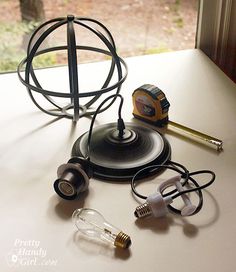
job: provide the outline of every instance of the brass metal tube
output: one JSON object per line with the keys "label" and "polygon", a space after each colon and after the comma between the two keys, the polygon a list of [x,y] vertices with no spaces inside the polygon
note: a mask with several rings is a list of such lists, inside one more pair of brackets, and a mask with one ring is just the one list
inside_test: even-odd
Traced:
{"label": "brass metal tube", "polygon": [[221,151],[223,148],[223,141],[216,138],[203,133],[192,129],[188,127],[182,125],[169,120],[168,125],[168,127],[171,126],[179,130],[181,130],[190,135],[204,141],[216,146],[218,151]]}

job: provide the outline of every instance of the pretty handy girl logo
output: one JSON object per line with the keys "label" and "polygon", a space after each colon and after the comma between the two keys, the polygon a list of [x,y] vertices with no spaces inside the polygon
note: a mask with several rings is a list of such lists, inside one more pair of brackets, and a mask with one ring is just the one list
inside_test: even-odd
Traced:
{"label": "pretty handy girl logo", "polygon": [[36,240],[27,240],[15,239],[13,246],[13,249],[7,254],[6,259],[9,266],[15,266],[13,267],[20,266],[56,266],[58,262],[59,261],[55,259],[51,259],[47,257],[47,250],[41,246],[41,245],[40,241]]}

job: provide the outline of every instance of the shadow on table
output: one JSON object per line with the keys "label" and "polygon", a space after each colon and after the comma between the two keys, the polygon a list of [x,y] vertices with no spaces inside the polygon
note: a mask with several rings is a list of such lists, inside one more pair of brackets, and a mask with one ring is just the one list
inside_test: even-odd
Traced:
{"label": "shadow on table", "polygon": [[51,197],[49,201],[49,211],[48,209],[49,216],[56,217],[63,220],[70,220],[73,213],[76,209],[83,208],[85,199],[87,197],[88,193],[88,191],[85,192],[80,194],[80,196],[79,200],[69,201],[71,200],[65,200],[56,195],[56,194]]}
{"label": "shadow on table", "polygon": [[106,256],[110,258],[118,258],[122,260],[127,260],[131,256],[131,252],[130,249],[123,249],[114,247],[113,245],[102,241],[97,239],[90,238],[82,234],[78,231],[76,231],[73,236],[73,241],[78,248],[79,250],[83,250],[86,253],[90,255],[101,255]]}

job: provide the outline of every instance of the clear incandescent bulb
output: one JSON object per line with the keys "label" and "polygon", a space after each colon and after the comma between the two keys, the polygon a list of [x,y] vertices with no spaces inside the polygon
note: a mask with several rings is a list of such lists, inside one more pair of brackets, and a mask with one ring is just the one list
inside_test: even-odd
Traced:
{"label": "clear incandescent bulb", "polygon": [[97,211],[93,209],[85,208],[81,208],[83,209],[78,209],[73,212],[72,218],[79,231],[88,236],[88,237],[97,238],[112,244],[117,247],[122,248],[128,248],[131,244],[131,240],[129,236],[114,226],[107,222],[101,214]]}

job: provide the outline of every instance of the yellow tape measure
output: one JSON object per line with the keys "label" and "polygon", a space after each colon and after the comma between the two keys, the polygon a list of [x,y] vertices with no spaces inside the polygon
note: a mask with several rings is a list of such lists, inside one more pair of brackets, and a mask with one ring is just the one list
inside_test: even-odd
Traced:
{"label": "yellow tape measure", "polygon": [[135,90],[132,95],[133,105],[133,115],[137,118],[160,127],[167,125],[179,130],[206,142],[215,145],[219,151],[222,150],[223,145],[222,141],[218,139],[190,128],[174,122],[169,120],[168,115],[170,104],[165,95],[159,88],[153,85],[149,84],[145,84]]}
{"label": "yellow tape measure", "polygon": [[167,124],[168,122],[168,112],[170,105],[170,104],[165,95],[159,88],[153,85],[149,84],[145,84],[135,90],[132,95],[133,103],[133,114],[136,118],[144,120],[154,124],[158,126],[163,126]]}

